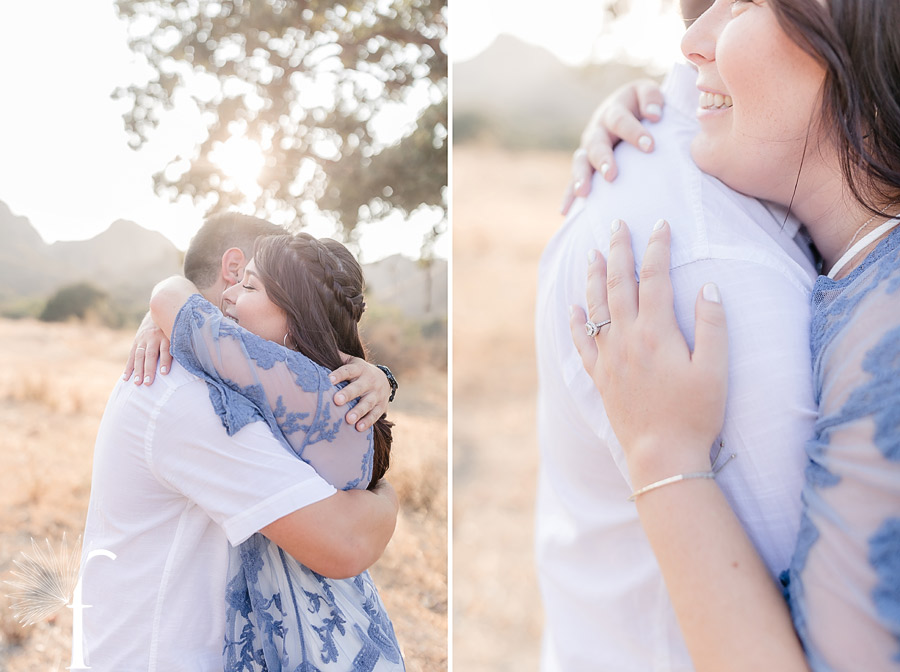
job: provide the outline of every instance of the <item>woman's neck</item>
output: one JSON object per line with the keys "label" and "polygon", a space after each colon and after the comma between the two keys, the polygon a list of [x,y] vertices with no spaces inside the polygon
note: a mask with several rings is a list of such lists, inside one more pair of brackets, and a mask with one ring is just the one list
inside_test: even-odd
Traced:
{"label": "woman's neck", "polygon": [[[828,272],[853,244],[900,211],[900,204],[888,204],[880,215],[875,215],[867,208],[858,202],[838,169],[830,170],[820,165],[818,169],[806,166],[791,207],[793,213],[804,223],[824,262],[823,271]],[[840,270],[836,278],[844,277],[858,265],[880,240],[881,236],[856,254]]]}

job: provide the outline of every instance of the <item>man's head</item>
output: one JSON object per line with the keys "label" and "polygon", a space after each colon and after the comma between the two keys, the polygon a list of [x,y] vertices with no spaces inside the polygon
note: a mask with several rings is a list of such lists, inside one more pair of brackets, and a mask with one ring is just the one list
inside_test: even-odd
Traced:
{"label": "man's head", "polygon": [[255,217],[234,213],[226,213],[209,217],[192,239],[185,255],[183,272],[186,278],[194,283],[207,299],[218,305],[223,291],[241,279],[247,261],[252,257],[255,240],[261,236],[284,234],[284,229],[269,222]]}

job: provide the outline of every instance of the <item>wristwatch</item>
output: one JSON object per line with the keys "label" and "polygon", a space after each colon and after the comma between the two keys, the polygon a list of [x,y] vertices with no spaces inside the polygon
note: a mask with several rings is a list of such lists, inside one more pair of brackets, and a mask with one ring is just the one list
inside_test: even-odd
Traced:
{"label": "wristwatch", "polygon": [[374,366],[378,367],[386,376],[388,381],[391,388],[391,393],[389,398],[389,402],[393,401],[398,388],[398,384],[394,376],[388,367],[384,365],[379,364]]}

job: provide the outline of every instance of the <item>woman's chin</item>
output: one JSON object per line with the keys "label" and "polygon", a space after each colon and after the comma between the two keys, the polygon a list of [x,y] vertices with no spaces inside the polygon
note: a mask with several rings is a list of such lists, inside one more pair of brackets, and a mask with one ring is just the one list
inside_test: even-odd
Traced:
{"label": "woman's chin", "polygon": [[766,198],[759,193],[760,189],[758,184],[749,179],[746,163],[741,157],[741,153],[725,149],[718,143],[712,141],[701,132],[693,140],[691,146],[691,156],[698,168],[703,172],[718,179],[732,189],[741,193],[759,198]]}

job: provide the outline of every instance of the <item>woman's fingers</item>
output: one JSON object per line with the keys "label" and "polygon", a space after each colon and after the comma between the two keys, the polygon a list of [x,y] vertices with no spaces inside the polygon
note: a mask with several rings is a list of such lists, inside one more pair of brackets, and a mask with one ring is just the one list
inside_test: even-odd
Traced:
{"label": "woman's fingers", "polygon": [[146,354],[146,346],[143,345],[133,347],[134,355],[133,360],[134,372],[133,381],[135,385],[140,385],[143,383],[144,375],[144,362]]}
{"label": "woman's fingers", "polygon": [[674,322],[674,298],[670,276],[670,255],[671,232],[669,225],[665,220],[659,219],[654,226],[642,262],[639,287],[639,303],[641,313],[653,323]]}
{"label": "woman's fingers", "polygon": [[590,250],[588,257],[588,268],[586,288],[586,297],[588,313],[588,319],[598,324],[610,319],[610,313],[607,295],[607,264],[602,254],[595,250]]}
{"label": "woman's fingers", "polygon": [[633,111],[624,105],[618,104],[610,106],[606,109],[602,119],[602,124],[606,131],[612,136],[619,138],[645,152],[650,152],[653,148],[653,138],[635,115]]}
{"label": "woman's fingers", "polygon": [[596,169],[606,181],[610,182],[614,180],[617,174],[617,169],[613,152],[614,143],[608,132],[602,128],[598,128],[584,143],[586,150],[586,158],[592,171]]}
{"label": "woman's fingers", "polygon": [[595,366],[598,356],[598,350],[595,338],[588,336],[585,327],[587,316],[582,308],[577,306],[570,306],[570,329],[574,344],[581,358],[583,366],[589,375],[593,375]]}
{"label": "woman's fingers", "polygon": [[572,177],[568,185],[560,210],[563,215],[567,214],[575,199],[579,197],[585,197],[590,193],[591,181],[594,170],[590,163],[587,151],[581,147],[573,154],[572,167]]}
{"label": "woman's fingers", "polygon": [[639,107],[642,117],[650,121],[656,122],[660,120],[662,116],[662,109],[664,102],[664,97],[659,85],[651,81],[638,83],[635,90]]}
{"label": "woman's fingers", "polygon": [[727,385],[728,339],[726,317],[718,287],[712,283],[707,283],[700,291],[695,306],[695,343],[691,361],[705,372],[713,376],[723,388]]}
{"label": "woman's fingers", "polygon": [[167,375],[171,368],[173,358],[170,351],[170,339],[163,337],[161,342],[161,346],[159,361],[160,364],[159,371],[161,375]]}
{"label": "woman's fingers", "polygon": [[606,296],[609,311],[613,324],[619,323],[631,323],[637,315],[638,307],[637,282],[635,278],[634,265],[634,257],[631,245],[630,233],[626,224],[621,219],[612,221],[609,257],[606,264]]}

